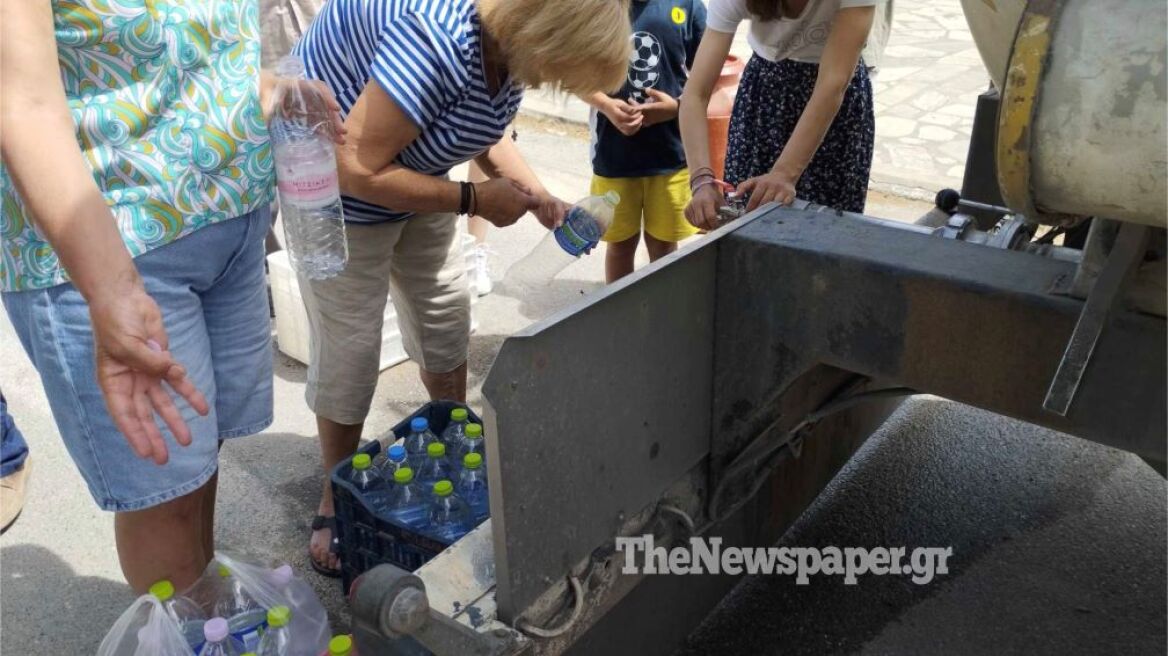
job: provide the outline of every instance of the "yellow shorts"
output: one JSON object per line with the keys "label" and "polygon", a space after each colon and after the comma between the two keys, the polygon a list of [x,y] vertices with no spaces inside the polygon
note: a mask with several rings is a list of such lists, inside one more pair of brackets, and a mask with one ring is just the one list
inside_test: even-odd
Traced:
{"label": "yellow shorts", "polygon": [[591,186],[591,195],[602,195],[609,191],[615,191],[622,197],[616,210],[613,223],[601,239],[606,242],[618,242],[628,240],[641,232],[643,215],[644,231],[661,242],[678,242],[698,232],[684,217],[684,210],[691,197],[688,182],[688,169],[683,169],[675,173],[656,176],[624,178],[607,178],[593,175]]}

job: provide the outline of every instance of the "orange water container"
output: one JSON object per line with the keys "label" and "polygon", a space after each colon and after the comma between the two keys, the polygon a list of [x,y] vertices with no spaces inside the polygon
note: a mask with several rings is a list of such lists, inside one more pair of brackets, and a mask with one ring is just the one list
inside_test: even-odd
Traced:
{"label": "orange water container", "polygon": [[739,57],[730,54],[725,62],[711,95],[707,110],[707,121],[711,167],[719,180],[724,177],[724,164],[727,146],[728,128],[736,94],[745,65]]}

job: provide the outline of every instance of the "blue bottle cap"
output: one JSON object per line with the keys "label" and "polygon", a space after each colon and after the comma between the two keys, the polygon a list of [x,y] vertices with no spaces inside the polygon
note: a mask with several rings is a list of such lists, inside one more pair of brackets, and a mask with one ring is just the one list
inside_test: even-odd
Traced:
{"label": "blue bottle cap", "polygon": [[419,432],[427,430],[429,426],[427,418],[422,417],[417,417],[412,419],[410,424],[411,430],[415,432]]}
{"label": "blue bottle cap", "polygon": [[404,447],[400,445],[392,445],[388,451],[388,458],[395,461],[403,461],[406,457],[406,451]]}

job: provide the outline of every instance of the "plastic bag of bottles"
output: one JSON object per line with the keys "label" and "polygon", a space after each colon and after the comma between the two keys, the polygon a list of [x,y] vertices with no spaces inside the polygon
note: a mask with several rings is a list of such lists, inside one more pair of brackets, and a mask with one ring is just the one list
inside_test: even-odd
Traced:
{"label": "plastic bag of bottles", "polygon": [[97,656],[193,656],[193,652],[183,635],[177,622],[168,615],[161,601],[150,593],[138,598],[118,619],[104,638],[97,651]]}
{"label": "plastic bag of bottles", "polygon": [[[210,617],[215,616],[215,607],[223,608],[223,601],[227,595],[243,593],[266,613],[270,609],[282,606],[291,610],[287,627],[291,640],[291,649],[286,656],[318,656],[327,649],[331,633],[327,613],[310,585],[293,575],[290,565],[282,565],[274,569],[218,550],[214,559],[188,594],[202,604]],[[237,627],[233,627],[233,635]]]}

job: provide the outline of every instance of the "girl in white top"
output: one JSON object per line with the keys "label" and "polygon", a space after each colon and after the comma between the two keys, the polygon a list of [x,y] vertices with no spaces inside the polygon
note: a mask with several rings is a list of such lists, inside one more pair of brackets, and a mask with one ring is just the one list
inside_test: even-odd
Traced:
{"label": "girl in white top", "polygon": [[709,0],[707,28],[681,101],[680,120],[693,197],[686,211],[687,220],[703,229],[717,228],[717,208],[725,203],[711,168],[705,115],[713,87],[728,54],[735,31],[742,20],[751,20],[748,41],[754,53],[744,71],[732,113],[725,164],[725,180],[750,196],[748,211],[771,201],[787,204],[798,198],[848,211],[863,211],[872,156],[874,129],[872,86],[860,57],[881,0]]}

